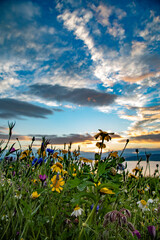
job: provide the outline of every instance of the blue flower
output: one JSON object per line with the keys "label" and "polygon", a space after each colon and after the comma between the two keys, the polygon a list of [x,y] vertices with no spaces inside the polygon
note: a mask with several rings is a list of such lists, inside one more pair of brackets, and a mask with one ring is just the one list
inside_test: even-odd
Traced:
{"label": "blue flower", "polygon": [[32,162],[32,166],[36,163],[38,159],[36,157]]}
{"label": "blue flower", "polygon": [[39,158],[39,159],[37,163],[37,164],[41,164],[43,162],[43,158]]}
{"label": "blue flower", "polygon": [[120,162],[117,166],[117,170],[125,170],[126,168],[126,166],[125,166],[121,163]]}
{"label": "blue flower", "polygon": [[52,149],[47,148],[47,152],[51,154],[55,153],[54,152],[54,150]]}
{"label": "blue flower", "polygon": [[[98,204],[96,210],[98,213],[99,209],[99,205]],[[91,206],[91,211],[93,209],[94,205],[93,203]]]}

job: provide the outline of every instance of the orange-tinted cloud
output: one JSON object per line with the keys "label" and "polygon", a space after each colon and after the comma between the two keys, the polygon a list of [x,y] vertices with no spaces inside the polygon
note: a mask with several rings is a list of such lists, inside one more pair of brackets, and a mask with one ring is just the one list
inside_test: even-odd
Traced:
{"label": "orange-tinted cloud", "polygon": [[155,75],[160,75],[160,72],[152,72],[150,73],[144,74],[140,76],[132,77],[128,77],[130,76],[123,77],[123,81],[132,83],[141,81],[147,78],[157,76]]}

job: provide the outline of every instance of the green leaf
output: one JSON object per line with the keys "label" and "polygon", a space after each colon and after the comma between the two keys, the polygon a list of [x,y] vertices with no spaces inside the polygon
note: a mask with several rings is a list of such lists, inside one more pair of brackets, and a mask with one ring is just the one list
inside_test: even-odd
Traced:
{"label": "green leaf", "polygon": [[77,193],[71,201],[71,202],[76,203],[78,203],[82,200],[80,199],[86,197],[88,201],[88,199],[90,199],[95,203],[96,202],[96,198],[94,194],[93,193],[89,193],[81,192],[82,193]]}
{"label": "green leaf", "polygon": [[117,183],[117,184],[110,182],[102,184],[97,188],[100,189],[105,187],[108,188],[112,190],[118,190],[119,189],[119,185],[121,185]]}
{"label": "green leaf", "polygon": [[88,186],[94,186],[94,183],[90,181],[86,181],[82,183],[78,186],[77,185],[77,189],[80,191],[82,191]]}
{"label": "green leaf", "polygon": [[75,179],[67,181],[67,185],[68,184],[70,189],[77,187],[81,182],[81,180],[77,178],[75,178]]}

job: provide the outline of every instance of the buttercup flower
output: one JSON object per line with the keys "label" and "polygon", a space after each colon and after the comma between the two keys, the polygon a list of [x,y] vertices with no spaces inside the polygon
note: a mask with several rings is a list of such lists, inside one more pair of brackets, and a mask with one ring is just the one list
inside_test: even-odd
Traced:
{"label": "buttercup flower", "polygon": [[60,163],[58,162],[52,166],[51,169],[53,172],[60,172],[61,174],[63,167],[64,166]]}
{"label": "buttercup flower", "polygon": [[71,216],[75,216],[76,217],[81,215],[83,211],[83,209],[82,209],[77,205],[74,209],[74,210],[71,214]]}
{"label": "buttercup flower", "polygon": [[107,188],[101,188],[100,191],[101,193],[110,194],[115,194],[113,191]]}
{"label": "buttercup flower", "polygon": [[62,177],[60,177],[62,176],[58,174],[54,176],[53,177],[51,180],[52,184],[50,186],[52,187],[52,191],[56,191],[60,193],[60,191],[64,190],[63,189],[62,186],[63,186],[65,182],[64,182]]}
{"label": "buttercup flower", "polygon": [[36,191],[32,193],[31,198],[35,199],[39,197],[41,195],[36,192],[38,191]]}

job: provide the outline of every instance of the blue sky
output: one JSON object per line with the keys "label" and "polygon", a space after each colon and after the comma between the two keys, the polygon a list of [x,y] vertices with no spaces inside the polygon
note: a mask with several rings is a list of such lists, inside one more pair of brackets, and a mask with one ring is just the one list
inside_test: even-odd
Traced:
{"label": "blue sky", "polygon": [[107,145],[106,151],[122,149],[126,139],[130,138],[130,148],[160,148],[160,32],[160,4],[158,0],[148,1],[144,0],[138,1],[112,1],[75,1],[71,0],[59,1],[42,0],[32,1],[14,1],[5,0],[0,3],[1,12],[0,17],[0,85],[0,139],[6,138],[8,121],[17,121],[14,129],[13,142],[17,135],[25,147],[33,134],[37,138],[37,146],[41,136],[46,135],[53,144],[60,146],[65,142],[72,142],[81,146],[83,151],[96,151],[95,142],[93,136],[100,129],[115,133],[112,142]]}

